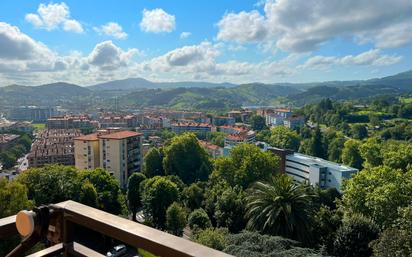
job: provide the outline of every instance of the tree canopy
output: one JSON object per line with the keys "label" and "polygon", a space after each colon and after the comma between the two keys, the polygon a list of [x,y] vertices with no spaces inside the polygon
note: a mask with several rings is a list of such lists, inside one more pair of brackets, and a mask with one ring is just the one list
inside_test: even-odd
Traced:
{"label": "tree canopy", "polygon": [[197,137],[193,134],[189,133],[184,134],[173,138],[171,144],[165,147],[164,154],[163,165],[166,175],[176,175],[181,178],[184,183],[189,184],[198,181],[206,181],[211,171],[212,165],[207,153],[199,144]]}

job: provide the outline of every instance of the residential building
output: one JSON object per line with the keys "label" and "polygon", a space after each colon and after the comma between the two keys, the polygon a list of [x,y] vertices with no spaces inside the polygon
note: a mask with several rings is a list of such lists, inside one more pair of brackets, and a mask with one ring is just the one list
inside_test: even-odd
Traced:
{"label": "residential building", "polygon": [[100,128],[104,129],[109,128],[127,128],[131,129],[137,127],[140,123],[138,119],[138,116],[134,115],[122,115],[110,113],[105,113],[101,114],[98,120],[100,125]]}
{"label": "residential building", "polygon": [[77,169],[94,169],[100,167],[105,169],[118,179],[122,188],[126,187],[128,178],[135,172],[141,171],[142,151],[142,139],[143,134],[131,131],[118,131],[102,130],[95,133],[88,135],[75,138],[75,164]]}
{"label": "residential building", "polygon": [[45,130],[38,133],[36,139],[33,144],[31,151],[28,155],[27,160],[28,158],[29,167],[37,167],[49,164],[75,165],[74,150],[74,138],[81,136],[80,131],[75,129],[53,129],[51,130]]}
{"label": "residential building", "polygon": [[49,107],[27,106],[22,106],[12,109],[10,112],[9,119],[16,121],[31,121],[37,123],[46,122],[48,118],[57,115],[57,110],[53,107]]}
{"label": "residential building", "polygon": [[224,142],[225,147],[232,147],[238,144],[245,143],[254,143],[256,140],[256,133],[253,131],[251,130],[249,131],[237,134],[230,134],[225,136],[225,144]]}
{"label": "residential building", "polygon": [[211,125],[206,123],[186,122],[181,122],[176,123],[173,123],[171,126],[172,131],[177,134],[180,134],[186,132],[191,132],[202,136],[206,136],[206,134],[216,131],[216,128]]}
{"label": "residential building", "polygon": [[358,172],[358,170],[354,168],[325,160],[323,159],[294,152],[289,150],[270,147],[267,149],[280,157],[281,161],[281,171],[293,178],[294,181],[299,182],[306,182],[312,185],[316,185],[322,188],[335,188],[339,191],[341,191],[343,182],[345,179],[349,179],[352,175]]}
{"label": "residential building", "polygon": [[13,122],[6,119],[2,117],[0,117],[0,132],[5,132],[14,131],[23,132],[28,134],[32,134],[33,130],[33,126],[32,126],[31,122],[26,121],[18,122]]}
{"label": "residential building", "polygon": [[220,157],[224,155],[224,151],[223,147],[218,146],[205,141],[199,140],[200,145],[214,158]]}
{"label": "residential building", "polygon": [[52,117],[47,120],[47,128],[50,129],[79,129],[98,128],[98,122],[96,121],[92,121],[90,117],[87,115],[65,115],[63,116],[58,116]]}
{"label": "residential building", "polygon": [[10,147],[18,140],[20,136],[19,135],[11,134],[0,134],[0,152],[4,150],[6,150]]}
{"label": "residential building", "polygon": [[289,128],[291,129],[295,129],[304,125],[305,123],[305,118],[303,116],[293,115],[289,117],[284,119],[284,126]]}
{"label": "residential building", "polygon": [[292,110],[290,109],[281,108],[278,108],[274,109],[269,109],[265,110],[264,115],[261,115],[265,117],[267,126],[275,126],[284,125],[284,120],[292,116]]}
{"label": "residential building", "polygon": [[232,125],[236,124],[235,123],[235,119],[234,117],[222,116],[216,116],[212,117],[212,124],[215,126]]}
{"label": "residential building", "polygon": [[114,132],[116,133],[104,134],[99,136],[100,156],[100,163],[104,169],[108,170],[112,174],[120,181],[120,184],[124,189],[127,185],[128,178],[135,172],[141,171],[142,151],[141,153],[142,141],[142,134],[140,133],[129,131]]}

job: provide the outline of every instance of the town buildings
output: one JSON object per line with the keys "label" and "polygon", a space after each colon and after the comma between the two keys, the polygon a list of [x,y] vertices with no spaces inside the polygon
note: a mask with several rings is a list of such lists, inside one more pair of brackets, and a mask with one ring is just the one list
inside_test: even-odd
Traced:
{"label": "town buildings", "polygon": [[131,131],[117,131],[103,130],[95,133],[75,138],[74,143],[75,147],[75,166],[79,169],[94,169],[99,167],[105,169],[119,180],[121,186],[126,187],[128,178],[135,172],[141,171],[142,157],[142,135],[143,134]]}
{"label": "town buildings", "polygon": [[65,115],[63,116],[58,116],[52,117],[47,120],[47,128],[50,129],[81,129],[98,128],[98,125],[99,126],[97,121],[93,121],[88,115]]}
{"label": "town buildings", "polygon": [[352,175],[358,172],[357,169],[332,162],[319,158],[298,153],[288,150],[271,147],[269,147],[268,150],[279,156],[281,160],[280,167],[281,171],[291,177],[297,182],[306,182],[312,185],[316,185],[322,188],[335,188],[339,191],[341,191],[343,182],[345,179],[349,179]]}
{"label": "town buildings", "polygon": [[31,122],[25,121],[13,122],[6,119],[2,117],[0,117],[0,132],[7,132],[14,131],[23,132],[28,134],[32,134],[33,130],[33,126],[32,126]]}
{"label": "town buildings", "polygon": [[19,135],[11,134],[0,134],[0,152],[4,150],[5,150],[10,147],[18,140],[20,136]]}
{"label": "town buildings", "polygon": [[74,152],[74,138],[81,135],[80,131],[75,129],[52,129],[50,130],[44,130],[38,133],[36,139],[33,144],[31,151],[28,155],[27,160],[28,158],[29,167],[37,167],[49,164],[75,165]]}
{"label": "town buildings", "polygon": [[214,158],[220,157],[224,155],[224,148],[217,145],[212,144],[206,141],[200,140],[199,142],[202,147]]}
{"label": "town buildings", "polygon": [[102,113],[98,119],[99,125],[100,123],[100,128],[104,129],[107,128],[127,128],[131,129],[137,127],[140,123],[137,115],[130,115],[132,114],[127,115],[123,115],[111,113]]}
{"label": "town buildings", "polygon": [[9,119],[13,120],[14,121],[31,121],[37,123],[39,123],[46,122],[48,118],[57,115],[57,110],[53,107],[49,107],[27,106],[22,106],[12,109],[10,112]]}
{"label": "town buildings", "polygon": [[186,132],[191,132],[197,134],[201,136],[205,136],[209,133],[217,131],[216,130],[216,128],[212,126],[213,125],[207,123],[187,122],[176,122],[178,123],[173,123],[171,124],[171,128],[174,133],[179,134]]}
{"label": "town buildings", "polygon": [[234,117],[222,116],[215,116],[213,117],[212,118],[212,124],[215,126],[234,125],[235,125],[235,119]]}

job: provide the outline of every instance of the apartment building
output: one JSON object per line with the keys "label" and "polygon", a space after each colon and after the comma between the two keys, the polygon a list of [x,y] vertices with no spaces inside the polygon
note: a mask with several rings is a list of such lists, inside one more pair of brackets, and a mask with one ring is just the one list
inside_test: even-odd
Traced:
{"label": "apartment building", "polygon": [[243,143],[254,143],[256,140],[256,134],[254,131],[250,130],[249,131],[240,133],[238,134],[230,134],[225,136],[225,139],[224,144],[225,148],[229,147],[230,148],[236,145]]}
{"label": "apartment building", "polygon": [[142,142],[143,134],[131,131],[100,131],[96,133],[79,137],[75,139],[75,162],[76,168],[83,169],[92,169],[100,167],[105,169],[118,179],[122,187],[126,187],[128,178],[135,172],[141,171],[142,151]]}
{"label": "apartment building", "polygon": [[98,122],[96,121],[92,121],[90,117],[87,115],[65,115],[63,116],[58,116],[52,117],[47,120],[47,128],[50,129],[78,129],[93,128],[97,128],[98,126]]}
{"label": "apartment building", "polygon": [[222,116],[216,116],[212,117],[212,124],[216,126],[230,125],[234,125],[235,123],[235,119],[234,117]]}
{"label": "apartment building", "polygon": [[103,115],[102,113],[98,120],[101,128],[103,129],[116,127],[117,128],[134,128],[138,126],[140,122],[139,121],[138,116],[134,115],[119,115],[111,113],[104,113]]}
{"label": "apartment building", "polygon": [[221,147],[217,145],[212,144],[206,141],[199,140],[200,145],[214,158],[220,157],[224,155],[224,151],[223,147]]}
{"label": "apartment building", "polygon": [[289,128],[291,129],[295,129],[304,125],[305,123],[305,118],[303,116],[293,115],[289,117],[284,119],[284,126]]}
{"label": "apartment building", "polygon": [[36,140],[33,143],[31,151],[27,157],[29,165],[29,167],[39,167],[48,164],[54,164],[73,165],[75,164],[74,151],[74,138],[81,136],[80,131],[75,129],[54,129],[52,130],[45,130],[37,134]]}
{"label": "apartment building", "polygon": [[57,110],[55,108],[51,107],[26,106],[25,106],[20,106],[22,107],[18,107],[11,110],[9,117],[11,120],[20,121],[46,122],[48,118],[49,118],[56,115],[57,114]]}
{"label": "apartment building", "polygon": [[281,171],[293,178],[294,181],[299,182],[307,182],[312,185],[316,185],[322,188],[335,188],[339,191],[341,191],[343,181],[350,178],[354,174],[358,172],[358,170],[354,168],[329,161],[319,158],[298,153],[288,150],[271,147],[269,147],[268,150],[279,156],[281,160],[281,164],[280,165]]}
{"label": "apartment building", "polygon": [[202,136],[206,136],[206,134],[216,131],[215,127],[211,125],[206,123],[186,122],[177,122],[179,123],[175,123],[171,124],[171,128],[174,133],[179,134],[186,132],[191,132]]}

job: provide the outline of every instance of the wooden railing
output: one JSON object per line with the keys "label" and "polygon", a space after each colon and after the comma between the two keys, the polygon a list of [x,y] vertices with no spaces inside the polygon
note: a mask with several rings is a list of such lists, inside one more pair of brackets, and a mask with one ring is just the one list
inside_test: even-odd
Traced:
{"label": "wooden railing", "polygon": [[[31,257],[52,256],[63,252],[65,256],[105,256],[93,250],[91,246],[83,245],[75,241],[76,228],[80,227],[88,229],[124,243],[135,248],[140,248],[152,253],[157,256],[172,257],[229,257],[230,255],[224,253],[193,242],[120,217],[108,213],[73,201],[66,201],[50,207],[59,209],[60,220],[62,227],[60,235],[60,241],[48,248],[30,255]],[[15,225],[15,216],[0,219],[0,240],[13,236],[18,234]]]}

